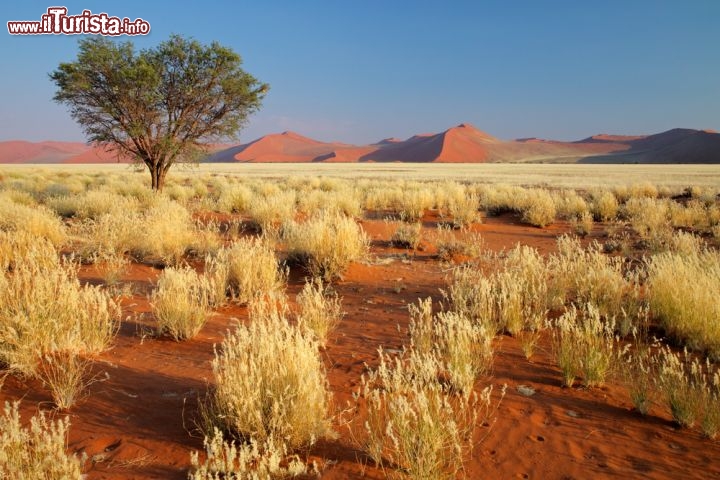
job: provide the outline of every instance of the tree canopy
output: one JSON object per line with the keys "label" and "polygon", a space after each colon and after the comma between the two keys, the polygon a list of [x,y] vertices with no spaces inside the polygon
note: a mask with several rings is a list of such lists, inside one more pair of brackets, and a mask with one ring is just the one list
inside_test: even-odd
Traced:
{"label": "tree canopy", "polygon": [[58,88],[53,100],[69,107],[72,117],[81,125],[90,143],[107,148],[146,165],[152,175],[152,189],[161,190],[168,170],[175,163],[195,160],[206,144],[233,138],[246,122],[249,115],[258,110],[269,87],[243,70],[241,57],[231,49],[214,42],[207,47],[195,40],[174,35],[154,48],[136,51],[132,42],[115,42],[104,37],[91,37],[80,40],[77,60],[62,64],[49,75]]}

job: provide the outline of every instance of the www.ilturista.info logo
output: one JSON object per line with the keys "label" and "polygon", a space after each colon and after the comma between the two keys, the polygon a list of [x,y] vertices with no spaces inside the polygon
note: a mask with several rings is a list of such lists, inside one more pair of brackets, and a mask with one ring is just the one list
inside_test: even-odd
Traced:
{"label": "www.ilturista.info logo", "polygon": [[121,18],[113,16],[109,16],[105,13],[94,14],[89,10],[85,10],[79,15],[67,15],[67,7],[51,7],[47,9],[47,13],[42,15],[40,21],[7,21],[8,33],[15,35],[66,34],[94,34],[115,36],[124,35],[147,35],[150,31],[150,24],[141,18],[132,21],[127,18]]}

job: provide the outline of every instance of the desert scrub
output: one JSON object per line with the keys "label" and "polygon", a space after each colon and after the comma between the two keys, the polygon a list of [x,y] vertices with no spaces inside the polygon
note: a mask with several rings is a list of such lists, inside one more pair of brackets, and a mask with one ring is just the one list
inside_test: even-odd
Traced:
{"label": "desert scrub", "polygon": [[53,210],[59,215],[65,217],[75,217],[81,219],[96,219],[105,214],[119,214],[125,211],[133,211],[138,209],[139,205],[138,200],[103,189],[104,190],[93,190],[85,192],[79,195],[67,195],[50,197],[45,200],[45,204]]}
{"label": "desert scrub", "polygon": [[658,355],[659,371],[657,378],[657,385],[674,420],[680,426],[690,428],[699,420],[702,433],[709,438],[715,438],[720,430],[720,371],[706,359],[704,364],[697,358],[692,358],[686,350],[683,355],[673,353],[668,347],[664,347]]}
{"label": "desert scrub", "polygon": [[[583,248],[577,239],[563,236],[557,240],[558,252],[550,257],[548,266],[551,280],[550,288],[562,304],[571,304],[578,305],[591,304],[598,308],[601,316],[616,319],[634,318],[641,305],[638,299],[637,284],[623,274],[623,258],[604,255],[602,248],[597,242],[591,243],[587,249]],[[631,327],[623,324],[623,335],[628,333]]]}
{"label": "desert scrub", "polygon": [[435,239],[438,255],[443,260],[450,261],[457,255],[473,257],[479,256],[484,247],[484,242],[480,234],[467,228],[463,228],[456,232],[451,226],[442,225],[438,225]]}
{"label": "desert scrub", "polygon": [[573,233],[581,238],[585,237],[592,232],[593,226],[593,216],[588,211],[580,215],[572,217],[570,223]]}
{"label": "desert scrub", "polygon": [[259,296],[283,290],[286,280],[286,273],[279,268],[278,263],[272,243],[265,238],[239,238],[229,245],[220,249],[217,254],[206,259],[206,271],[216,284],[218,290],[216,303],[222,303],[221,298],[225,296],[225,292],[229,292],[233,299],[239,303],[246,303]]}
{"label": "desert scrub", "polygon": [[647,240],[656,244],[661,241],[664,236],[667,236],[670,228],[670,222],[669,201],[652,198],[642,197],[633,197],[626,202],[623,209],[623,215],[630,223],[632,227],[642,238]]}
{"label": "desert scrub", "polygon": [[720,290],[720,254],[716,251],[696,246],[682,253],[664,252],[651,257],[648,267],[647,287],[651,314],[658,320],[669,336],[677,338],[691,349],[705,351],[713,358],[720,358],[720,301],[716,293]]}
{"label": "desert scrub", "polygon": [[395,201],[391,209],[402,219],[409,222],[415,222],[420,220],[427,209],[432,208],[434,201],[432,194],[427,188],[420,187],[405,190]]}
{"label": "desert scrub", "polygon": [[618,213],[619,207],[617,199],[613,193],[606,190],[593,192],[592,196],[591,209],[595,220],[607,222],[615,219]]}
{"label": "desert scrub", "polygon": [[343,315],[341,301],[336,292],[328,288],[319,277],[306,282],[301,292],[297,295],[296,300],[298,308],[297,323],[300,328],[305,330],[316,338],[320,346],[325,347],[330,333],[340,321]]}
{"label": "desert scrub", "polygon": [[43,356],[58,351],[68,351],[92,356],[108,348],[116,332],[120,309],[107,292],[98,287],[80,284],[74,264],[59,261],[51,245],[38,240],[38,247],[28,251],[21,261],[17,261],[13,272],[5,272],[0,283],[0,363],[5,364],[11,371],[28,375],[34,375]]}
{"label": "desert scrub", "polygon": [[287,245],[289,260],[297,262],[305,266],[312,275],[322,277],[325,281],[330,281],[338,277],[348,267],[351,262],[361,260],[366,256],[369,245],[369,239],[360,226],[352,219],[338,213],[324,212],[302,223],[290,222],[284,226],[284,238]]}
{"label": "desert scrub", "polygon": [[315,338],[287,322],[285,301],[281,298],[278,303],[264,301],[252,306],[249,325],[238,325],[234,331],[228,333],[216,352],[212,365],[215,383],[209,402],[208,427],[214,427],[248,441],[252,439],[262,444],[270,439],[283,439],[290,450],[311,445],[321,438],[332,434],[329,419],[330,394],[326,375]]}
{"label": "desert scrub", "polygon": [[583,385],[587,387],[602,385],[615,366],[616,355],[615,341],[612,324],[601,321],[598,310],[591,305],[587,305],[585,309],[579,312],[574,307],[554,322],[557,329],[554,333],[553,344],[556,359],[563,375],[563,382],[565,386],[572,387],[576,377],[582,378]]}
{"label": "desert scrub", "polygon": [[391,244],[396,247],[416,250],[421,241],[422,231],[422,223],[420,222],[409,223],[405,222],[396,222],[396,228],[390,239]]}
{"label": "desert scrub", "polygon": [[558,218],[571,219],[580,217],[585,214],[589,213],[589,208],[585,199],[576,192],[572,190],[562,190],[562,191],[552,194],[556,208]]}
{"label": "desert scrub", "polygon": [[487,275],[477,268],[466,266],[456,268],[453,272],[449,287],[444,293],[452,310],[462,314],[485,326],[494,332],[506,332],[515,335],[526,329],[536,329],[538,320],[543,318],[552,299],[548,290],[548,284],[546,280],[547,270],[544,260],[534,249],[524,246],[517,246],[502,259],[498,259],[496,271]]}
{"label": "desert scrub", "polygon": [[181,259],[194,245],[196,238],[196,228],[187,209],[181,205],[162,197],[158,197],[150,208],[139,217],[132,231],[134,235],[128,239],[130,252],[138,258],[146,261],[159,262],[169,265],[176,265]]}
{"label": "desert scrub", "polygon": [[127,272],[131,262],[125,255],[119,254],[111,255],[97,256],[93,257],[92,262],[97,265],[104,281],[107,286],[116,286],[120,281],[122,276]]}
{"label": "desert scrub", "polygon": [[78,252],[83,259],[91,259],[95,257],[112,256],[127,253],[142,261],[174,265],[179,263],[184,255],[191,252],[201,255],[207,250],[214,250],[220,240],[212,241],[213,232],[204,232],[193,222],[189,212],[185,207],[164,197],[155,197],[146,210],[131,210],[101,215],[95,219],[87,219],[75,228],[75,235],[80,239]]}
{"label": "desert scrub", "polygon": [[94,381],[88,377],[92,362],[74,351],[55,351],[44,356],[37,371],[37,376],[51,393],[55,405],[60,409],[67,409],[74,405],[88,385]]}
{"label": "desert scrub", "polygon": [[446,378],[453,391],[467,395],[471,393],[476,380],[482,375],[490,371],[493,359],[493,331],[457,312],[440,312],[432,315],[432,300],[429,298],[409,307],[410,315],[410,347],[413,353],[423,356],[432,356],[438,359],[436,376]]}
{"label": "desert scrub", "polygon": [[253,193],[251,189],[245,185],[239,184],[230,185],[224,184],[217,193],[217,197],[215,201],[215,209],[221,212],[228,213],[246,213],[253,200]]}
{"label": "desert scrub", "polygon": [[161,335],[166,333],[177,341],[189,339],[198,334],[211,312],[210,307],[211,298],[215,290],[212,279],[199,274],[189,267],[179,268],[168,267],[164,269],[158,280],[158,284],[151,296],[152,307],[158,326],[158,331]]}
{"label": "desert scrub", "polygon": [[308,215],[313,215],[323,210],[337,211],[349,217],[359,217],[362,213],[361,199],[358,192],[348,185],[343,185],[341,189],[328,191],[315,189],[299,194],[298,199],[298,210]]}
{"label": "desert scrub", "polygon": [[66,453],[66,442],[70,423],[68,417],[56,420],[48,420],[42,411],[31,418],[29,427],[23,427],[20,421],[19,402],[11,403],[6,402],[0,418],[0,477],[10,479],[83,479],[82,470],[83,459]]}
{"label": "desert scrub", "polygon": [[248,212],[258,229],[269,236],[273,236],[277,235],[278,229],[282,224],[293,220],[296,210],[296,193],[292,191],[278,192],[280,191],[265,195],[253,197],[247,209]]}
{"label": "desert scrub", "polygon": [[636,351],[632,352],[624,352],[621,356],[618,363],[619,375],[636,410],[642,415],[647,415],[653,402],[654,392],[654,383],[657,378],[658,373],[656,357],[652,355],[649,346],[643,345],[637,345]]}
{"label": "desert scrub", "polygon": [[224,439],[221,431],[216,428],[210,436],[206,436],[203,442],[207,459],[202,463],[197,452],[191,453],[191,462],[192,468],[188,476],[189,480],[211,480],[226,479],[241,480],[282,478],[293,477],[309,473],[309,467],[296,455],[290,455],[284,441],[270,438],[261,444],[253,439],[245,443],[233,441],[232,439]]}
{"label": "desert scrub", "polygon": [[542,228],[554,222],[556,215],[556,207],[552,195],[545,190],[539,189],[529,190],[522,202],[521,210],[523,222]]}
{"label": "desert scrub", "polygon": [[452,218],[452,224],[454,228],[460,228],[467,227],[473,223],[478,222],[479,218],[478,210],[479,206],[479,200],[476,194],[467,194],[460,196],[455,196],[449,199],[447,208],[448,212]]}
{"label": "desert scrub", "polygon": [[26,232],[36,237],[47,239],[56,247],[63,245],[67,239],[67,234],[61,220],[54,212],[43,206],[28,206],[16,203],[4,196],[0,197],[0,230],[10,232]]}
{"label": "desert scrub", "polygon": [[421,379],[414,373],[423,368],[412,365],[417,356],[411,356],[408,362],[397,359],[393,361],[380,351],[381,362],[379,368],[370,372],[368,376],[363,378],[359,396],[365,399],[367,408],[367,420],[364,424],[368,439],[363,447],[377,465],[394,467],[397,478],[453,478],[462,470],[464,461],[472,450],[474,430],[479,421],[489,420],[494,410],[491,398],[492,387],[485,388],[480,395],[456,395],[449,392],[438,382],[428,382]]}

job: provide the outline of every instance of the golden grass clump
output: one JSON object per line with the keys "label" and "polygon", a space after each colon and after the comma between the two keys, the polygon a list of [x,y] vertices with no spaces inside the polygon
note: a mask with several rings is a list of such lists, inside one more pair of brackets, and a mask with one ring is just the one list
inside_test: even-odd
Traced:
{"label": "golden grass clump", "polygon": [[214,206],[218,211],[228,213],[245,213],[249,208],[253,200],[253,193],[251,189],[245,185],[239,184],[230,185],[224,184],[218,193]]}
{"label": "golden grass clump", "polygon": [[44,356],[56,352],[72,352],[79,355],[91,355],[99,353],[106,349],[114,337],[120,312],[118,306],[106,291],[89,285],[81,286],[74,265],[57,260],[57,254],[49,243],[38,241],[37,248],[29,250],[23,260],[16,263],[12,272],[6,272],[0,285],[0,317],[2,325],[0,329],[0,362],[13,371],[28,375],[36,374],[39,365]]}
{"label": "golden grass clump", "polygon": [[563,236],[558,239],[558,253],[550,257],[549,266],[551,277],[551,288],[563,304],[585,305],[590,304],[597,308],[601,316],[617,320],[622,336],[628,334],[633,327],[628,324],[634,317],[640,307],[637,283],[627,278],[623,272],[623,259],[619,257],[611,257],[602,253],[600,245],[593,241],[586,250],[581,246],[578,240],[567,236]]}
{"label": "golden grass clump", "polygon": [[54,246],[58,247],[64,244],[67,239],[67,232],[59,217],[54,212],[43,206],[28,206],[16,203],[4,196],[0,196],[0,231],[15,232],[26,232],[34,236],[49,240]]}
{"label": "golden grass clump", "polygon": [[409,223],[405,222],[396,222],[396,228],[390,239],[391,244],[396,247],[416,250],[421,242],[422,234],[422,223],[420,222]]}
{"label": "golden grass clump", "polygon": [[524,246],[518,246],[507,254],[506,258],[500,261],[495,272],[487,275],[479,269],[467,266],[459,267],[453,271],[451,282],[445,294],[450,303],[452,310],[462,314],[480,323],[494,332],[505,331],[515,336],[524,330],[536,331],[553,299],[546,279],[547,269],[543,259],[534,249]]}
{"label": "golden grass clump", "polygon": [[31,418],[29,427],[23,427],[20,421],[19,402],[10,403],[6,402],[3,411],[0,415],[0,478],[13,479],[58,479],[79,480],[83,478],[82,467],[84,460],[66,452],[68,430],[70,423],[68,417],[50,421],[42,411]]}
{"label": "golden grass clump", "polygon": [[409,309],[411,318],[409,327],[411,351],[421,356],[434,356],[438,361],[438,374],[445,377],[454,391],[469,395],[477,379],[491,370],[493,358],[493,347],[492,342],[495,332],[457,312],[440,312],[433,315],[431,297],[410,306]]}
{"label": "golden grass clump", "polygon": [[339,323],[343,315],[341,300],[336,293],[328,288],[320,278],[313,278],[306,282],[301,292],[297,295],[296,300],[298,307],[297,322],[298,326],[314,336],[321,347],[325,347],[330,333]]}
{"label": "golden grass clump", "polygon": [[585,199],[576,192],[572,190],[563,190],[560,192],[553,194],[554,203],[556,204],[557,214],[560,218],[568,219],[577,218],[589,213],[589,208]]}
{"label": "golden grass clump", "polygon": [[582,378],[583,385],[587,387],[602,385],[615,368],[617,355],[612,323],[603,322],[597,309],[591,305],[586,305],[584,309],[579,312],[574,307],[556,321],[557,329],[554,333],[553,345],[556,359],[563,375],[563,382],[565,386],[572,387],[576,377]]}
{"label": "golden grass clump", "polygon": [[576,217],[572,217],[570,223],[572,229],[574,234],[582,238],[586,237],[586,236],[592,232],[593,227],[594,223],[592,213],[586,212]]}
{"label": "golden grass clump", "polygon": [[463,228],[457,231],[450,226],[440,224],[436,230],[435,241],[438,255],[440,259],[450,261],[457,255],[472,257],[476,257],[480,255],[484,246],[484,241],[480,234],[467,228]]}
{"label": "golden grass clump", "polygon": [[115,193],[106,189],[100,190],[91,190],[78,195],[68,195],[48,197],[44,203],[62,217],[74,217],[82,219],[96,219],[105,214],[112,214],[116,215],[126,211],[131,211],[135,210],[139,207],[139,203],[137,199]]}
{"label": "golden grass clump", "polygon": [[194,246],[196,239],[196,228],[187,209],[175,202],[159,197],[149,209],[142,214],[133,228],[133,234],[128,240],[131,253],[144,260],[157,261],[172,265],[177,264],[183,256]]}
{"label": "golden grass clump", "polygon": [[552,195],[544,189],[533,189],[528,192],[521,206],[522,214],[522,220],[528,224],[542,228],[554,222],[557,213],[555,204]]}
{"label": "golden grass clump", "polygon": [[348,185],[343,184],[342,189],[327,191],[314,189],[298,195],[298,210],[308,215],[313,215],[323,210],[337,211],[349,217],[359,217],[362,213],[361,199],[359,194],[356,189],[352,188]]}
{"label": "golden grass clump", "polygon": [[66,351],[54,351],[45,355],[41,362],[36,375],[50,391],[56,406],[60,409],[68,409],[82,396],[84,389],[94,381],[87,378],[91,367],[91,361],[77,352],[65,350]]}
{"label": "golden grass clump", "polygon": [[618,202],[616,196],[610,191],[602,190],[593,193],[591,207],[594,218],[600,221],[607,222],[615,219],[617,216],[619,208]]}
{"label": "golden grass clump", "polygon": [[211,436],[206,436],[203,442],[207,458],[205,462],[200,461],[198,452],[191,452],[191,462],[192,468],[188,476],[188,480],[208,480],[231,479],[238,480],[249,479],[268,479],[294,477],[310,473],[310,468],[296,455],[290,455],[287,446],[282,440],[270,439],[261,444],[255,440],[245,443],[226,440],[220,430],[215,428]]}
{"label": "golden grass clump", "polygon": [[275,236],[278,230],[281,225],[294,219],[296,211],[296,191],[289,190],[260,196],[256,195],[252,198],[247,210],[252,219],[261,231],[270,236]]}
{"label": "golden grass clump", "polygon": [[366,256],[369,246],[369,239],[360,226],[352,219],[338,213],[324,212],[302,223],[292,222],[285,225],[283,237],[287,245],[289,258],[304,265],[313,276],[318,276],[328,281],[338,277],[348,267],[351,262],[362,260]]}
{"label": "golden grass clump", "polygon": [[720,378],[718,370],[714,369],[708,361],[704,366],[697,358],[691,358],[686,351],[684,355],[673,353],[668,347],[664,347],[658,355],[659,371],[657,382],[660,390],[675,422],[682,427],[690,428],[699,420],[703,433],[710,438],[714,438],[720,430],[720,413],[717,409],[720,404]]}
{"label": "golden grass clump", "polygon": [[234,300],[240,303],[246,303],[257,297],[282,290],[286,280],[286,273],[279,269],[273,245],[265,238],[241,238],[236,240],[231,244],[219,250],[216,255],[208,257],[206,266],[208,275],[212,277],[216,283],[217,292],[215,304],[222,304],[226,293],[230,293]]}
{"label": "golden grass clump", "polygon": [[473,434],[478,423],[488,420],[494,410],[491,398],[492,387],[487,387],[479,394],[457,395],[446,389],[440,382],[431,379],[437,364],[432,357],[412,353],[408,358],[392,358],[380,351],[380,365],[362,380],[360,395],[365,399],[367,408],[367,419],[364,426],[368,437],[363,447],[376,464],[393,468],[397,477],[444,479],[456,478],[473,447]]}
{"label": "golden grass clump", "polygon": [[649,260],[647,286],[651,314],[658,320],[669,336],[677,338],[693,350],[705,351],[714,359],[720,358],[720,299],[717,294],[720,290],[720,253],[695,245],[683,252],[666,252],[655,255]]}
{"label": "golden grass clump", "polygon": [[667,236],[670,228],[670,222],[669,201],[641,196],[642,197],[632,197],[624,204],[624,215],[629,221],[633,229],[643,238],[656,243],[661,242],[663,237]]}
{"label": "golden grass clump", "polygon": [[234,331],[228,333],[215,355],[212,366],[216,384],[211,396],[208,415],[209,425],[248,441],[253,440],[261,445],[270,440],[283,440],[290,450],[311,446],[319,439],[332,434],[328,415],[331,396],[326,375],[315,338],[302,330],[288,323],[285,299],[270,298],[251,304],[250,325],[238,325]]}
{"label": "golden grass clump", "polygon": [[199,274],[189,267],[179,268],[168,267],[164,269],[158,280],[158,284],[151,296],[151,302],[160,335],[166,333],[177,341],[193,338],[202,328],[211,312],[210,305],[210,300],[215,290],[212,279]]}
{"label": "golden grass clump", "polygon": [[452,224],[454,228],[463,228],[478,222],[480,218],[478,210],[479,206],[479,197],[475,194],[470,193],[462,196],[454,196],[449,199],[447,208],[448,212],[452,218]]}
{"label": "golden grass clump", "polygon": [[97,219],[88,219],[76,227],[75,234],[80,239],[78,249],[80,256],[85,259],[106,258],[128,253],[140,260],[171,265],[176,265],[181,261],[183,256],[189,253],[201,254],[217,250],[219,243],[217,232],[210,229],[202,229],[194,223],[188,210],[178,203],[163,197],[156,197],[146,210],[130,210],[100,215]]}

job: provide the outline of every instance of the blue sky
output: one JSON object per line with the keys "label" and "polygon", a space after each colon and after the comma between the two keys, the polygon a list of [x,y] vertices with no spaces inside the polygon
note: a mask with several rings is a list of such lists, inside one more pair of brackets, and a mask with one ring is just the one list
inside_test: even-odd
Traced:
{"label": "blue sky", "polygon": [[597,133],[652,134],[675,127],[720,129],[720,0],[549,1],[527,0],[505,1],[293,1],[161,2],[128,0],[123,2],[73,1],[44,3],[33,0],[0,4],[3,28],[0,40],[4,72],[0,77],[0,139],[84,141],[83,134],[63,108],[51,101],[55,89],[47,74],[61,62],[75,59],[78,37],[53,35],[11,36],[4,25],[8,20],[38,20],[49,6],[63,5],[74,15],[85,9],[114,16],[146,19],[152,26],[150,36],[130,38],[140,47],[153,46],[175,32],[206,42],[216,40],[242,55],[245,69],[272,87],[261,109],[239,135],[243,143],[268,133],[291,130],[317,139],[362,144],[390,136],[405,138],[416,133],[441,131],[464,121],[502,139],[532,136],[572,141]]}

